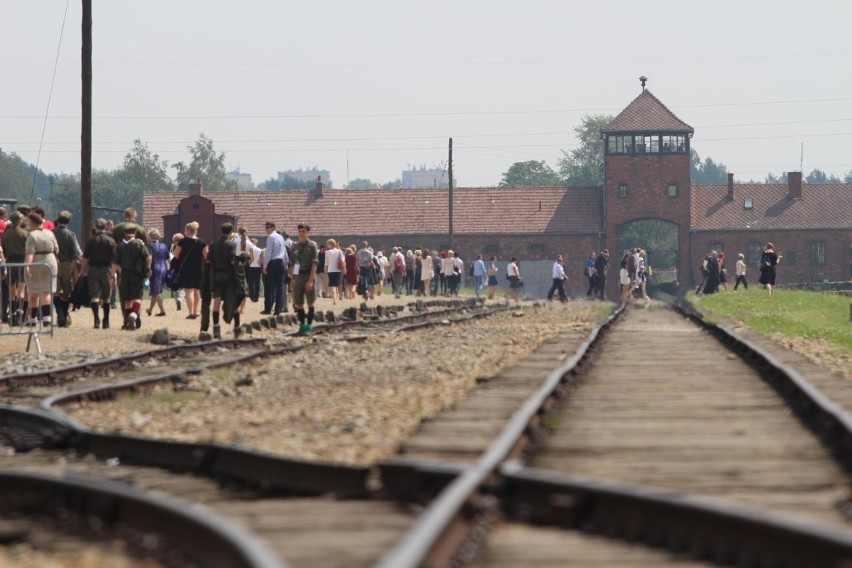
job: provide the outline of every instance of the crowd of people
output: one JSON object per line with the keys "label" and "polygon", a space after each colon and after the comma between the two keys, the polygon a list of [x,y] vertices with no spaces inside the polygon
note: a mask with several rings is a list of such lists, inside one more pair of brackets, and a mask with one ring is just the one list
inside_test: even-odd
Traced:
{"label": "crowd of people", "polygon": [[[0,207],[0,259],[9,267],[3,277],[3,321],[14,325],[69,326],[71,306],[83,304],[91,308],[95,329],[110,329],[110,312],[121,309],[123,330],[140,329],[144,292],[149,291],[148,316],[166,316],[164,293],[169,289],[177,311],[186,308],[186,319],[201,318],[201,332],[208,332],[212,319],[213,337],[221,337],[221,322],[232,323],[237,333],[246,301],[263,303],[262,315],[277,315],[288,310],[289,295],[303,331],[312,329],[316,298],[329,298],[333,304],[348,300],[369,300],[383,294],[388,284],[394,296],[459,296],[466,265],[458,251],[394,246],[387,255],[364,242],[345,246],[332,238],[319,245],[309,238],[310,225],[299,224],[295,241],[271,221],[264,223],[267,235],[265,248],[259,248],[257,239],[249,237],[246,228],[223,223],[217,241],[209,243],[199,236],[199,223],[190,222],[167,242],[157,229],[146,231],[137,221],[136,209],[127,207],[119,224],[98,218],[82,249],[68,227],[72,214],[62,210],[54,222],[44,219],[44,209],[21,207],[10,215]],[[647,284],[651,271],[644,249],[633,248],[623,254],[618,271],[621,303],[627,303],[631,297],[648,304]],[[466,267],[476,296],[494,300],[499,289],[497,257],[486,260],[479,254]],[[701,265],[702,281],[695,292],[705,294],[729,289],[725,253],[711,251]],[[606,299],[609,250],[588,253],[583,274],[588,280],[587,298]],[[760,259],[760,282],[771,295],[775,281],[775,268],[782,258],[769,242]],[[517,257],[512,257],[506,268],[506,301],[520,302],[524,284]],[[565,262],[560,254],[552,265],[553,282],[546,299],[567,302]],[[744,254],[737,255],[734,290],[748,287]]]}
{"label": "crowd of people", "polygon": [[[704,258],[699,268],[701,273],[702,279],[695,291],[698,296],[717,293],[721,289],[725,291],[729,290],[728,282],[729,278],[725,252],[715,250],[708,253]],[[766,244],[759,260],[759,282],[767,291],[771,297],[776,278],[776,267],[784,257],[775,252],[773,243]],[[738,253],[735,265],[735,282],[732,290],[737,291],[741,284],[747,291],[748,283],[746,278],[747,268],[744,254]]]}

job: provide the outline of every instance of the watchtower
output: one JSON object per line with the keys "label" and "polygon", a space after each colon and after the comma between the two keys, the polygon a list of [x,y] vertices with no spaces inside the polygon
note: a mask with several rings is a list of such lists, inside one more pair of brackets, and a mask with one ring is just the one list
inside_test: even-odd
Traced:
{"label": "watchtower", "polygon": [[673,288],[688,281],[689,270],[688,263],[690,212],[690,139],[694,132],[693,128],[678,118],[645,87],[646,78],[641,76],[642,92],[603,129],[605,179],[604,192],[605,243],[610,252],[608,292],[610,298],[617,298],[617,276],[623,249],[636,246],[647,249],[649,262],[658,273],[658,283],[668,283]]}

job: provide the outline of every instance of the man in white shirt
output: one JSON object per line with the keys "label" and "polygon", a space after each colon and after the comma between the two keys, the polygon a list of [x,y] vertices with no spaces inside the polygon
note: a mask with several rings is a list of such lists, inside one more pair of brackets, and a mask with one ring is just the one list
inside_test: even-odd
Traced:
{"label": "man in white shirt", "polygon": [[286,302],[287,298],[287,291],[285,285],[285,279],[286,269],[289,259],[284,239],[276,230],[276,225],[272,222],[266,222],[265,227],[267,234],[267,242],[263,257],[263,267],[262,272],[266,279],[266,286],[264,292],[264,309],[260,314],[267,315],[277,315],[288,310]]}
{"label": "man in white shirt", "polygon": [[563,304],[568,301],[566,292],[564,288],[565,272],[563,262],[563,257],[559,255],[553,265],[552,272],[553,284],[547,295],[547,300],[552,301],[555,292],[559,291],[560,300]]}

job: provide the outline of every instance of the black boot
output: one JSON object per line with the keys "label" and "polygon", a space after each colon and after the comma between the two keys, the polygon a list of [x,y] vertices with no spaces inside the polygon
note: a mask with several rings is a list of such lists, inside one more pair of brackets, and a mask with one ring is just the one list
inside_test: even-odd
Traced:
{"label": "black boot", "polygon": [[99,309],[99,305],[97,302],[93,302],[90,306],[93,314],[94,320],[94,329],[100,329],[101,322],[98,311]]}
{"label": "black boot", "polygon": [[103,312],[102,329],[109,329],[109,316],[111,307],[108,303],[104,303],[102,307],[103,307]]}

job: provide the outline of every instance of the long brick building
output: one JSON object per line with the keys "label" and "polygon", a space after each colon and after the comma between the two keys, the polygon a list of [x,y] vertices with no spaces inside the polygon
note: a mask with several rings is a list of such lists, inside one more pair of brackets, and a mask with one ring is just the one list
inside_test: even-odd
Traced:
{"label": "long brick building", "polygon": [[143,199],[143,219],[146,226],[160,228],[168,236],[193,219],[202,223],[201,236],[214,239],[219,222],[228,217],[257,237],[265,238],[264,224],[267,219],[292,232],[302,220],[311,224],[318,242],[330,236],[346,244],[367,240],[382,250],[395,245],[436,249],[455,248],[467,260],[479,253],[504,259],[545,260],[566,254],[570,288],[577,294],[584,287],[583,268],[587,253],[607,248],[611,251],[611,273],[617,269],[621,249],[640,245],[648,250],[655,281],[685,288],[696,281],[701,258],[710,250],[725,251],[730,258],[744,252],[755,280],[757,262],[764,244],[771,241],[785,258],[778,275],[781,282],[852,279],[852,184],[803,184],[801,172],[788,172],[788,184],[737,184],[730,173],[727,185],[695,185],[691,184],[689,143],[694,129],[677,117],[645,88],[603,131],[605,183],[599,187],[458,188],[453,191],[452,238],[450,234],[449,197],[447,189],[328,190],[319,183],[314,191],[251,191],[203,193],[197,185],[190,193],[146,192]]}

